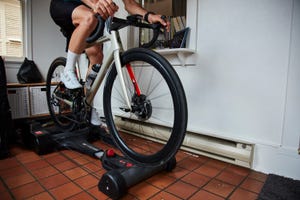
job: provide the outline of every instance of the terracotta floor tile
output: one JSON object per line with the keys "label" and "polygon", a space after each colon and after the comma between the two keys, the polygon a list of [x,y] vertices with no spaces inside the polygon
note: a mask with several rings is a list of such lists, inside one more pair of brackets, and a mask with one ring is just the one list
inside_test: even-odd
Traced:
{"label": "terracotta floor tile", "polygon": [[74,180],[78,178],[82,177],[88,174],[86,171],[79,167],[76,167],[74,168],[63,172],[66,176],[72,180]]}
{"label": "terracotta floor tile", "polygon": [[236,186],[240,184],[245,178],[244,176],[237,174],[227,170],[225,170],[220,173],[222,174],[220,174],[215,178],[222,181]]}
{"label": "terracotta floor tile", "polygon": [[248,177],[251,178],[255,179],[262,182],[265,182],[268,176],[265,174],[260,172],[252,171],[250,172]]}
{"label": "terracotta floor tile", "polygon": [[61,174],[58,174],[45,178],[39,180],[42,185],[47,189],[49,190],[50,189],[60,186],[69,182],[71,181],[65,176]]}
{"label": "terracotta floor tile", "polygon": [[1,171],[4,170],[14,168],[20,166],[19,162],[18,161],[15,157],[11,157],[13,158],[8,158],[1,160],[0,161],[0,173],[1,175]]}
{"label": "terracotta floor tile", "polygon": [[77,158],[81,156],[81,154],[75,151],[69,150],[65,150],[61,151],[61,153],[70,159],[72,159]]}
{"label": "terracotta floor tile", "polygon": [[[190,200],[225,200],[225,199],[221,197],[211,193],[204,190],[201,190],[198,192],[189,199]],[[239,200],[244,200],[242,199],[241,199]]]}
{"label": "terracotta floor tile", "polygon": [[53,165],[61,163],[67,161],[68,159],[60,154],[56,154],[58,155],[54,155],[50,157],[46,158],[46,159],[49,163]]}
{"label": "terracotta floor tile", "polygon": [[199,188],[200,188],[207,184],[210,180],[210,178],[201,174],[195,173],[196,172],[191,172],[191,173],[183,177],[182,180],[183,181],[187,183],[191,184]]}
{"label": "terracotta floor tile", "polygon": [[177,153],[175,157],[176,157],[176,161],[179,162],[187,157],[191,156],[192,154],[184,152],[185,151],[181,151],[177,152]]}
{"label": "terracotta floor tile", "polygon": [[95,164],[96,163],[88,163],[84,165],[83,168],[87,170],[87,171],[91,173],[96,172],[100,170],[103,170],[102,165],[101,167],[99,163]]}
{"label": "terracotta floor tile", "polygon": [[27,172],[21,175],[15,176],[13,176],[9,177],[5,179],[4,180],[7,186],[11,189],[18,187],[22,185],[24,185],[35,181],[34,177],[33,177],[28,173]]}
{"label": "terracotta floor tile", "polygon": [[54,200],[54,198],[47,192],[43,192],[41,193],[40,193],[26,199],[27,200]]}
{"label": "terracotta floor tile", "polygon": [[218,180],[212,179],[204,188],[204,190],[208,191],[217,195],[221,196],[225,198],[229,196],[229,194],[233,191],[235,187],[232,185],[222,182]]}
{"label": "terracotta floor tile", "polygon": [[160,191],[159,189],[147,183],[143,182],[129,188],[128,192],[139,199],[148,199],[156,194]]}
{"label": "terracotta floor tile", "polygon": [[0,193],[6,191],[6,188],[0,178]]}
{"label": "terracotta floor tile", "polygon": [[229,164],[222,161],[211,159],[209,160],[205,163],[205,164],[213,167],[217,169],[222,170],[228,166],[229,166]]}
{"label": "terracotta floor tile", "polygon": [[173,177],[177,179],[180,179],[181,178],[190,172],[190,171],[180,167],[176,167],[176,168],[172,170],[172,171],[168,173],[168,175]]}
{"label": "terracotta floor tile", "polygon": [[35,161],[28,163],[25,164],[26,168],[31,171],[39,169],[46,167],[49,167],[50,166],[49,163],[48,163],[44,160],[38,160],[36,161]]}
{"label": "terracotta floor tile", "polygon": [[56,151],[43,155],[40,156],[44,159],[46,159],[57,155],[61,155],[64,150],[60,150],[62,151]]}
{"label": "terracotta floor tile", "polygon": [[189,157],[188,157],[182,160],[178,163],[177,162],[177,166],[184,168],[188,170],[193,170],[197,168],[203,164],[205,162],[203,162],[199,159],[196,157],[191,156]]}
{"label": "terracotta floor tile", "polygon": [[90,161],[84,157],[76,157],[78,158],[74,158],[73,161],[79,165],[83,165],[89,163]]}
{"label": "terracotta floor tile", "polygon": [[[128,193],[127,193],[120,199],[123,200],[139,200],[139,199]],[[110,198],[107,199],[112,200]]]}
{"label": "terracotta floor tile", "polygon": [[88,193],[94,197],[95,199],[102,200],[108,199],[108,197],[100,191],[98,190],[98,186],[96,187],[94,187],[88,190]]}
{"label": "terracotta floor tile", "polygon": [[66,199],[69,200],[92,200],[96,199],[89,194],[85,192],[81,192],[81,193],[75,195],[70,197],[71,198]]}
{"label": "terracotta floor tile", "polygon": [[31,182],[31,183],[24,185],[21,186],[14,189],[12,189],[12,193],[16,199],[25,199],[34,195],[38,194],[42,192],[44,192],[44,190],[38,182]]}
{"label": "terracotta floor tile", "polygon": [[24,164],[27,163],[29,163],[35,161],[41,160],[41,157],[39,156],[34,152],[30,151],[31,152],[27,152],[20,154],[16,155],[17,160]]}
{"label": "terracotta floor tile", "polygon": [[238,189],[234,191],[232,195],[230,196],[229,200],[256,200],[258,196],[257,194],[249,191],[238,188]]}
{"label": "terracotta floor tile", "polygon": [[212,178],[218,175],[219,174],[221,170],[220,170],[208,165],[203,165],[201,166],[195,170],[193,171],[195,172]]}
{"label": "terracotta floor tile", "polygon": [[197,158],[201,163],[205,163],[209,161],[211,159],[207,157],[202,155],[193,155],[194,157],[198,157]]}
{"label": "terracotta floor tile", "polygon": [[85,175],[87,176],[81,177],[75,180],[75,181],[79,186],[85,190],[86,190],[93,187],[97,186],[99,181],[95,176],[89,175]]}
{"label": "terracotta floor tile", "polygon": [[241,188],[243,188],[249,191],[256,192],[254,193],[259,193],[261,190],[264,184],[264,183],[251,178],[248,178],[242,183]]}
{"label": "terracotta floor tile", "polygon": [[91,174],[100,180],[101,178],[107,171],[103,169],[104,170],[95,171],[97,172],[91,173]]}
{"label": "terracotta floor tile", "polygon": [[59,171],[53,167],[51,166],[47,167],[41,169],[33,170],[32,173],[36,178],[40,179],[48,177],[59,173]]}
{"label": "terracotta floor tile", "polygon": [[15,157],[17,155],[21,153],[28,152],[32,151],[30,150],[29,150],[20,146],[16,144],[12,144],[10,150],[11,155]]}
{"label": "terracotta floor tile", "polygon": [[225,169],[227,170],[243,176],[247,176],[250,172],[251,170],[247,168],[231,164],[232,165],[230,165]]}
{"label": "terracotta floor tile", "polygon": [[0,194],[1,200],[13,200],[13,198],[10,194],[9,192],[0,192]]}
{"label": "terracotta floor tile", "polygon": [[77,165],[72,161],[68,160],[66,161],[61,163],[55,164],[55,168],[59,169],[58,170],[63,172],[64,171],[77,167]]}
{"label": "terracotta floor tile", "polygon": [[188,199],[188,197],[189,197],[197,191],[197,189],[196,187],[181,181],[179,181],[166,188],[166,191],[179,197],[183,199]]}
{"label": "terracotta floor tile", "polygon": [[151,184],[161,189],[163,189],[167,187],[176,181],[177,180],[173,177],[170,177],[167,172],[165,172],[160,173],[151,177],[147,180],[146,181]]}
{"label": "terracotta floor tile", "polygon": [[3,178],[7,178],[9,177],[23,175],[21,174],[27,173],[27,170],[22,166],[18,166],[13,168],[2,170],[0,172],[0,176]]}
{"label": "terracotta floor tile", "polygon": [[[82,199],[87,200],[92,199],[109,200],[111,199],[98,190],[98,182],[106,171],[103,168],[100,161],[89,156],[70,150],[64,150],[51,153],[47,155],[39,156],[30,150],[23,149],[19,147],[13,147],[14,157],[8,158],[0,161],[0,200],[18,199],[35,200],[51,200],[62,199],[73,200]],[[187,199],[192,200],[223,200],[227,199],[236,200],[236,199],[249,200],[256,199],[267,177],[264,173],[252,171],[249,169],[202,156],[196,155],[182,151],[179,151],[176,156],[177,162],[176,168],[171,172],[162,172],[128,189],[128,193],[123,196],[121,200],[141,200],[145,199],[154,200],[183,200]],[[102,143],[98,141],[93,144],[105,149],[111,149],[111,146]],[[157,144],[149,143],[151,146],[156,148]],[[119,155],[120,151],[114,149]],[[11,191],[7,191],[9,187]]]}
{"label": "terracotta floor tile", "polygon": [[51,189],[50,192],[56,199],[65,199],[70,197],[83,191],[78,187],[78,186],[73,183],[68,183],[61,186]]}
{"label": "terracotta floor tile", "polygon": [[149,199],[152,200],[181,200],[181,198],[179,198],[171,194],[164,191],[163,191],[159,193],[158,194],[151,198]]}

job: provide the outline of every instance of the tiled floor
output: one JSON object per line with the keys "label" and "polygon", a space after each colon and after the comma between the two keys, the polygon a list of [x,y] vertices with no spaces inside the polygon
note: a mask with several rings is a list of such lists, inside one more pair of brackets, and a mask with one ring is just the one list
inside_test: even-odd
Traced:
{"label": "tiled floor", "polygon": [[[103,200],[110,199],[98,190],[98,183],[103,174],[106,172],[102,167],[100,161],[85,155],[69,150],[65,150],[48,154],[49,155],[39,156],[30,150],[22,149],[19,145],[11,148],[12,157],[4,160],[0,160],[0,200],[19,199],[34,199],[41,200],[56,199],[81,200],[98,199]],[[130,188],[127,194],[121,199],[128,200],[144,199],[157,200],[178,200],[182,199],[199,200],[220,200],[224,199],[241,200],[252,200],[256,199],[267,177],[267,175],[244,168],[205,157],[193,155],[181,151],[176,155],[177,163],[176,168],[171,172],[162,172]],[[110,147],[100,142],[95,142],[94,145],[106,149]]]}

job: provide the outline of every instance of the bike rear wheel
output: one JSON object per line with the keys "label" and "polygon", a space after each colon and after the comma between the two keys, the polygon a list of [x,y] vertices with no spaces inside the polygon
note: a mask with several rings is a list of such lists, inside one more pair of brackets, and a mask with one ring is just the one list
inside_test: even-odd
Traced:
{"label": "bike rear wheel", "polygon": [[64,102],[62,99],[66,99],[69,91],[64,85],[61,81],[60,76],[63,71],[66,64],[66,58],[60,57],[54,60],[51,65],[48,71],[46,82],[46,95],[49,112],[55,124],[60,128],[64,130],[71,130],[75,127],[76,123],[74,121],[76,118],[73,113],[73,107]]}
{"label": "bike rear wheel", "polygon": [[[184,90],[180,80],[176,72],[167,60],[157,53],[147,49],[139,48],[135,48],[124,52],[121,56],[122,71],[125,81],[126,89],[131,102],[131,111],[128,110],[122,92],[116,68],[113,64],[108,76],[104,89],[104,111],[108,128],[118,147],[123,153],[133,160],[141,164],[152,165],[157,165],[165,163],[175,156],[183,141],[185,134],[187,123],[187,105]],[[130,78],[127,68],[129,64],[133,70],[134,74],[136,80],[134,81]],[[136,86],[132,83],[137,81],[141,93],[138,94]]]}

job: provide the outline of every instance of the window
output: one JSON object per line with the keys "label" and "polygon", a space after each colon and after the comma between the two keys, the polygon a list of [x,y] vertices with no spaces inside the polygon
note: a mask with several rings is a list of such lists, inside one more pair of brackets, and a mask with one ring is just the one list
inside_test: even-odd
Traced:
{"label": "window", "polygon": [[12,57],[23,57],[24,55],[23,29],[22,16],[22,2],[19,0],[1,0],[0,5],[0,54],[1,56]]}
{"label": "window", "polygon": [[[187,36],[186,41],[186,46],[185,48],[192,51],[197,49],[197,33],[198,15],[199,5],[198,0],[135,0],[138,2],[146,9],[150,11],[166,15],[166,16],[171,17],[185,16],[185,27],[190,29]],[[128,41],[126,48],[132,47],[136,47],[142,44],[147,42],[147,38],[144,33],[139,29],[132,27],[130,27],[127,34],[127,38],[123,38]],[[173,29],[170,33],[172,35],[163,36],[159,38],[158,44],[155,44],[154,48],[158,49],[162,48],[167,50],[169,42],[168,40],[171,40],[175,30]],[[174,23],[172,27],[174,28]],[[146,35],[147,36],[147,31]]]}
{"label": "window", "polygon": [[[139,0],[140,3],[146,10],[162,14],[167,16],[169,21],[170,21],[170,32],[168,33],[163,34],[163,36],[159,38],[159,39],[154,46],[155,47],[161,48],[168,47],[172,47],[171,43],[173,40],[175,34],[186,28],[186,19],[187,1],[185,0]],[[152,37],[151,31],[143,29],[141,29],[139,35],[140,44],[147,43]]]}
{"label": "window", "polygon": [[145,7],[148,10],[159,13],[169,16],[185,16],[186,14],[186,0],[140,0],[140,2],[144,8]]}

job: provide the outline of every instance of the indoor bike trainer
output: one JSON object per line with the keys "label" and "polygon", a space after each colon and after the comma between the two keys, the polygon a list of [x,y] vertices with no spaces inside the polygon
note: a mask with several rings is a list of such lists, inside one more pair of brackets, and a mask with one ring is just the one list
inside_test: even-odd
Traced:
{"label": "indoor bike trainer", "polygon": [[125,157],[118,155],[112,149],[104,150],[94,146],[90,142],[99,139],[108,144],[114,145],[112,138],[101,128],[88,128],[90,127],[83,128],[70,132],[62,132],[54,126],[47,127],[43,127],[41,123],[37,122],[31,123],[31,136],[33,143],[33,147],[36,153],[40,155],[46,154],[56,150],[69,149],[74,150],[100,160],[103,166],[107,171],[100,180],[98,184],[98,189],[112,199],[120,199],[127,191],[127,189],[140,182],[164,170],[169,171],[173,170],[176,165],[176,161],[174,157],[171,160],[164,164],[156,166],[142,166],[134,163]]}
{"label": "indoor bike trainer", "polygon": [[[160,32],[161,24],[146,24],[141,21],[142,16],[134,15],[126,19],[112,18],[109,23],[108,35],[102,35],[103,25],[103,20],[98,16],[99,23],[94,34],[85,41],[91,45],[100,44],[110,41],[111,45],[99,71],[90,89],[86,90],[82,89],[72,90],[66,89],[60,80],[59,72],[64,68],[66,59],[62,57],[56,58],[52,63],[47,74],[46,89],[47,101],[51,117],[55,123],[63,132],[42,128],[38,125],[32,125],[32,131],[36,151],[41,154],[57,149],[72,149],[89,155],[100,160],[107,171],[99,182],[99,190],[114,199],[121,197],[129,187],[163,170],[171,170],[176,166],[175,154],[180,147],[184,138],[187,124],[187,108],[186,99],[183,87],[178,75],[170,63],[159,54],[149,49],[138,47],[124,51],[118,30],[128,26],[153,29],[153,37],[147,45],[152,45],[156,40]],[[88,118],[93,100],[105,77],[105,82],[103,90],[103,109],[106,122],[110,134],[94,134],[93,128],[89,129]],[[152,137],[145,132],[138,133],[140,137],[157,139],[165,142],[156,144],[149,150],[150,145],[146,148],[136,148],[137,143],[142,147],[146,147],[149,143],[138,140],[142,143],[129,141],[123,132],[118,130],[124,125],[133,123],[137,124],[142,123],[151,125]],[[115,145],[128,157],[119,156],[111,150],[105,151],[92,145],[87,140],[97,138]],[[159,131],[154,124],[166,124],[169,128]],[[75,66],[80,78],[80,66]],[[85,82],[80,80],[84,88]],[[112,137],[114,142],[109,138]]]}

